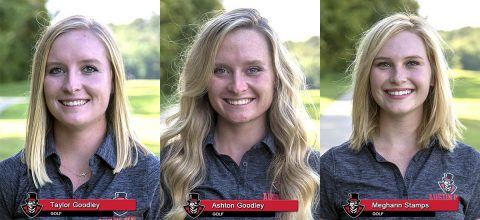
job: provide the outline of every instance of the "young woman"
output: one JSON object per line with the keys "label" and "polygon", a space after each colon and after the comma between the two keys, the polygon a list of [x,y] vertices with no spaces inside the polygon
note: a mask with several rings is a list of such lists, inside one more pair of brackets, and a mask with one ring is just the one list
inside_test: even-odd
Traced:
{"label": "young woman", "polygon": [[460,198],[457,212],[436,212],[435,219],[480,219],[480,196],[480,153],[471,147],[457,141],[462,126],[454,114],[452,95],[448,79],[449,69],[442,50],[441,40],[437,32],[422,18],[414,15],[395,14],[380,21],[365,33],[358,46],[356,57],[352,65],[353,83],[353,105],[352,116],[353,132],[349,141],[326,152],[321,158],[321,219],[349,219],[349,213],[342,207],[351,202],[353,210],[357,211],[355,203],[363,199],[449,199]]}
{"label": "young woman", "polygon": [[32,65],[31,92],[28,112],[26,141],[24,149],[16,155],[0,162],[0,219],[26,218],[21,206],[26,200],[25,195],[36,194],[36,199],[112,199],[121,194],[124,198],[136,200],[137,211],[125,213],[122,217],[134,217],[142,219],[157,219],[159,215],[159,159],[140,143],[135,136],[129,121],[126,95],[124,90],[125,76],[122,58],[112,35],[106,27],[88,18],[81,16],[71,16],[47,27],[37,43]]}
{"label": "young woman", "polygon": [[162,216],[166,219],[183,219],[186,215],[184,207],[190,193],[198,193],[201,199],[290,199],[299,201],[299,212],[277,214],[282,219],[318,219],[319,165],[319,152],[308,147],[304,121],[305,110],[301,102],[299,92],[304,86],[303,74],[288,56],[287,52],[266,20],[255,9],[237,9],[217,16],[204,25],[190,49],[182,71],[179,87],[180,106],[179,111],[170,120],[171,124],[161,135],[161,196]]}

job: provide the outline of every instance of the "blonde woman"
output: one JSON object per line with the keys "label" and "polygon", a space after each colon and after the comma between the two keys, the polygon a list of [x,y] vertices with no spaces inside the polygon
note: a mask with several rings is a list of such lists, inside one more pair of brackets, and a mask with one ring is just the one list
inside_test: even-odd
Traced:
{"label": "blonde woman", "polygon": [[179,87],[180,104],[179,111],[170,119],[171,125],[161,134],[161,202],[163,219],[183,219],[187,216],[184,209],[190,193],[198,193],[200,199],[290,199],[299,201],[298,212],[276,214],[282,219],[318,219],[319,167],[319,152],[308,147],[304,121],[305,111],[300,99],[299,91],[304,85],[303,74],[288,56],[287,52],[266,20],[255,9],[236,9],[219,15],[205,24],[197,36],[187,55],[181,76]]}
{"label": "blonde woman", "polygon": [[5,160],[0,163],[0,219],[27,218],[21,206],[39,199],[112,199],[118,197],[136,200],[136,210],[122,215],[122,217],[135,217],[139,219],[159,219],[159,159],[155,156],[137,140],[130,124],[125,91],[125,75],[122,58],[112,35],[106,27],[91,19],[81,16],[72,16],[52,24],[46,28],[37,43],[33,60],[31,82],[31,93],[28,111],[26,141],[24,149],[14,156]]}
{"label": "blonde woman", "polygon": [[[480,155],[478,151],[467,145],[457,141],[462,126],[454,114],[452,95],[448,76],[450,72],[442,50],[442,42],[437,32],[421,17],[407,14],[394,14],[378,22],[365,33],[358,46],[355,60],[352,65],[353,83],[353,105],[352,116],[353,132],[349,141],[326,152],[321,158],[321,219],[347,219],[362,214],[361,199],[459,199],[458,211],[453,212],[435,212],[435,219],[480,219]],[[365,212],[364,217],[373,215]]]}

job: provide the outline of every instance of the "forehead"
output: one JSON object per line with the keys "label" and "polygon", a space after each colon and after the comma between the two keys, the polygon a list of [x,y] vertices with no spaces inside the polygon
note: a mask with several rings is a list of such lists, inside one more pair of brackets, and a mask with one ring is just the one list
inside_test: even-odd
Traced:
{"label": "forehead", "polygon": [[246,55],[250,54],[251,55],[257,54],[266,55],[270,56],[270,44],[265,35],[259,31],[252,28],[238,28],[226,34],[221,44],[218,52],[224,55],[229,55],[225,53],[223,54],[221,53],[227,50],[231,52],[228,53],[234,52],[233,51],[237,52],[241,52]]}
{"label": "forehead", "polygon": [[72,30],[65,33],[60,34],[53,42],[51,46],[50,51],[48,55],[49,59],[52,58],[68,58],[74,55],[86,58],[108,59],[107,56],[107,50],[103,42],[92,31],[88,30]]}
{"label": "forehead", "polygon": [[381,48],[378,53],[376,57],[381,57],[385,56],[390,57],[418,56],[426,58],[426,47],[424,42],[422,38],[418,34],[408,31],[402,31],[389,38]]}

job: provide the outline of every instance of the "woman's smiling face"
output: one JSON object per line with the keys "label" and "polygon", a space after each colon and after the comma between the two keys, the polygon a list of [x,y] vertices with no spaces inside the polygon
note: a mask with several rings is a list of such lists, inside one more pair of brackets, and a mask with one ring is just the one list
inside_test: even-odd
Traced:
{"label": "woman's smiling face", "polygon": [[106,123],[105,113],[108,106],[112,88],[112,72],[108,58],[106,48],[103,44],[94,34],[87,30],[75,30],[59,35],[54,42],[48,55],[47,62],[44,85],[44,95],[49,112],[53,115],[55,122],[67,127],[83,127],[93,125],[97,123]]}
{"label": "woman's smiling face", "polygon": [[227,34],[221,44],[215,59],[215,68],[208,87],[208,97],[211,105],[218,115],[218,120],[223,120],[228,123],[247,123],[266,122],[266,113],[272,103],[273,97],[275,76],[269,44],[265,36],[256,30],[241,28]]}

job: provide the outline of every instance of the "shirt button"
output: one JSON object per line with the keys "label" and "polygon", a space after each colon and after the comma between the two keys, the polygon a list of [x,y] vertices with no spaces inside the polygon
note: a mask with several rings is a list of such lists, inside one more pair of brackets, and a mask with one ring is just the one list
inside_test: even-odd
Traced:
{"label": "shirt button", "polygon": [[243,162],[243,166],[246,167],[247,167],[247,162]]}

